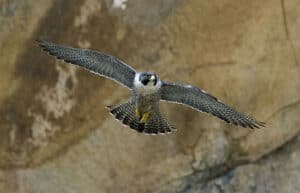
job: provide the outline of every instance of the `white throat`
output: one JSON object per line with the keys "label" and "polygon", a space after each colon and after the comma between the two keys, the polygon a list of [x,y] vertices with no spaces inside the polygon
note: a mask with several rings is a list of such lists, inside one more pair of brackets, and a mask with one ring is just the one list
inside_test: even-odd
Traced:
{"label": "white throat", "polygon": [[139,79],[140,73],[135,74],[134,85],[138,94],[145,95],[153,94],[157,92],[160,88],[162,84],[162,82],[158,78],[156,85],[152,85],[154,84],[151,82],[150,82],[146,85],[145,86],[142,82],[141,83]]}

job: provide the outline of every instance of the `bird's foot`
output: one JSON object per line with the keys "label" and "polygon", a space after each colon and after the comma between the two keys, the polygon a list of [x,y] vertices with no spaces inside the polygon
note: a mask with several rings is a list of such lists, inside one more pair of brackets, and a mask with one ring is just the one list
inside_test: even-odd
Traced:
{"label": "bird's foot", "polygon": [[143,112],[142,118],[140,120],[141,123],[146,123],[149,117],[150,113],[148,112],[144,113]]}
{"label": "bird's foot", "polygon": [[138,120],[141,120],[142,116],[140,111],[137,107],[135,110],[135,113]]}

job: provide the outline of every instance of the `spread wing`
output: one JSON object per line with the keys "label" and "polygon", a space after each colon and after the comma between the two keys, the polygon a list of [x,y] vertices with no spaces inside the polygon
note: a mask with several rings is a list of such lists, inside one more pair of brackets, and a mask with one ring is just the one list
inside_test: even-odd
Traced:
{"label": "spread wing", "polygon": [[72,63],[73,64],[84,68],[88,70],[101,76],[104,76],[111,79],[116,81],[131,89],[133,86],[133,82],[135,75],[135,70],[117,58],[106,54],[90,50],[84,49],[75,48],[63,46],[43,41],[38,41],[38,43],[43,49],[45,51],[59,59],[63,60],[68,63]]}
{"label": "spread wing", "polygon": [[174,83],[168,83],[164,82],[161,88],[161,99],[167,101],[183,104],[191,107],[199,111],[210,113],[215,116],[227,122],[227,123],[231,123],[245,127],[254,128],[258,128],[265,125],[263,122],[258,122],[255,118],[248,115],[244,113],[239,112],[233,108],[228,106],[219,100],[215,97],[200,89],[190,85],[185,85]]}

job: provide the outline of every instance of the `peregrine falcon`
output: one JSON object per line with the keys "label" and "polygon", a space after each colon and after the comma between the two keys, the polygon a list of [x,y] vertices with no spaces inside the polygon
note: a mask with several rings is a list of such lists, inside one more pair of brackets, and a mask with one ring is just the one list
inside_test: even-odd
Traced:
{"label": "peregrine falcon", "polygon": [[225,104],[207,92],[191,85],[161,81],[156,74],[152,72],[139,72],[134,69],[116,57],[106,54],[86,49],[73,48],[43,41],[38,41],[39,46],[45,51],[59,59],[72,64],[82,67],[87,70],[100,76],[112,79],[128,88],[131,92],[131,96],[127,102],[121,104],[111,105],[107,107],[112,115],[126,126],[139,132],[153,134],[172,132],[175,128],[169,124],[160,112],[159,107],[159,102],[162,101],[172,102],[188,106],[198,111],[209,113],[227,122],[244,127],[257,128],[265,126],[265,123],[258,121],[254,118],[244,113],[239,112],[233,108]]}

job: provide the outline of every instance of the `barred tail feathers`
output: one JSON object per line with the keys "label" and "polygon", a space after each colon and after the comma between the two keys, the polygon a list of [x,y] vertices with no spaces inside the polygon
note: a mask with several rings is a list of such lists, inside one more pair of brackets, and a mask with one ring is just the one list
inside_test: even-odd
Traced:
{"label": "barred tail feathers", "polygon": [[148,121],[145,123],[141,123],[138,119],[135,114],[135,104],[134,104],[130,102],[120,104],[107,106],[107,107],[110,111],[110,112],[117,120],[121,121],[124,125],[128,126],[132,129],[137,131],[137,132],[149,134],[168,133],[169,133],[176,129],[172,127],[159,112],[151,113],[150,114]]}
{"label": "barred tail feathers", "polygon": [[144,125],[139,122],[135,115],[135,105],[130,102],[120,104],[107,106],[107,107],[110,111],[110,112],[116,119],[120,121],[125,125],[129,126],[130,128],[135,130],[139,132],[143,132],[144,128]]}
{"label": "barred tail feathers", "polygon": [[151,114],[149,119],[147,123],[146,121],[145,128],[145,132],[148,133],[172,133],[170,132],[177,130],[172,126],[171,126],[159,111]]}

